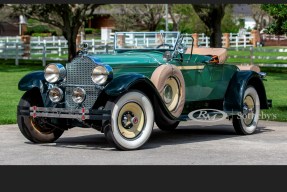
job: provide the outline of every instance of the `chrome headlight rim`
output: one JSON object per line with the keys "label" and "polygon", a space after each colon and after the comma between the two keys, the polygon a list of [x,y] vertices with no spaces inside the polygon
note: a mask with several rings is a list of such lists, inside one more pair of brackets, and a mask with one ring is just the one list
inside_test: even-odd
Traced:
{"label": "chrome headlight rim", "polygon": [[102,86],[108,83],[113,77],[113,72],[112,68],[108,65],[98,65],[92,70],[91,77],[93,82],[98,85]]}
{"label": "chrome headlight rim", "polygon": [[47,82],[52,83],[56,83],[65,79],[67,73],[65,68],[62,64],[58,63],[51,63],[47,65],[44,70],[44,77]]}
{"label": "chrome headlight rim", "polygon": [[[86,92],[83,88],[79,87],[77,87],[73,89],[72,94],[72,98],[73,102],[79,104],[83,103],[86,99]],[[75,94],[75,92],[82,94],[82,96],[80,100],[77,98],[79,98],[78,95]]]}
{"label": "chrome headlight rim", "polygon": [[[61,89],[58,87],[52,87],[54,88],[50,89],[48,95],[49,95],[49,99],[54,103],[58,103],[58,102],[62,101],[62,100],[64,96],[62,89]],[[58,98],[55,98],[55,94],[58,92],[58,95],[56,95]],[[55,93],[54,94],[54,95],[51,94]]]}

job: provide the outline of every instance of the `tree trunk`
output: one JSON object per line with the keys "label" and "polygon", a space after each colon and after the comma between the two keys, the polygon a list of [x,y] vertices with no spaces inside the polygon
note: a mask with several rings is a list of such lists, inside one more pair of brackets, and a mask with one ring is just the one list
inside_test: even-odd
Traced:
{"label": "tree trunk", "polygon": [[178,31],[178,23],[174,22],[173,25],[173,31]]}
{"label": "tree trunk", "polygon": [[223,17],[225,13],[224,13],[226,5],[227,4],[216,4],[214,5],[208,4],[204,5],[193,5],[193,7],[197,14],[200,18],[203,21],[210,31],[210,47],[217,48],[221,48],[222,46],[222,41],[221,36],[222,38],[221,26],[221,22]]}
{"label": "tree trunk", "polygon": [[65,37],[68,42],[68,59],[69,63],[77,54],[76,49],[77,48],[76,41],[78,29],[73,29],[75,30],[67,30],[63,32],[63,36]]}
{"label": "tree trunk", "polygon": [[74,36],[71,36],[71,37],[68,44],[68,61],[70,62],[76,55],[77,54],[76,49],[77,48],[76,45],[76,36],[72,35]]}
{"label": "tree trunk", "polygon": [[149,31],[156,31],[157,24],[156,24],[153,23],[149,25]]}
{"label": "tree trunk", "polygon": [[211,32],[210,39],[210,47],[215,48],[221,48],[222,46],[222,40],[221,23],[221,18],[216,17],[215,19],[214,17],[214,22],[210,27]]}

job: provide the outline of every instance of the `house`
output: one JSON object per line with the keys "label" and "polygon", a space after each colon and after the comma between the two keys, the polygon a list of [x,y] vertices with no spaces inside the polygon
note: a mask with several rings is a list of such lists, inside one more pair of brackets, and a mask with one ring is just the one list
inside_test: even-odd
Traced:
{"label": "house", "polygon": [[[258,3],[257,5],[251,4],[234,4],[233,7],[233,15],[236,20],[243,20],[244,24],[244,28],[250,30],[257,28],[260,30],[264,29],[269,23],[271,21],[271,17],[263,11],[260,9],[260,5]],[[256,26],[256,23],[255,18],[256,18],[259,25]]]}
{"label": "house", "polygon": [[0,22],[0,36],[15,36],[19,35],[19,25],[17,23],[13,22]]}

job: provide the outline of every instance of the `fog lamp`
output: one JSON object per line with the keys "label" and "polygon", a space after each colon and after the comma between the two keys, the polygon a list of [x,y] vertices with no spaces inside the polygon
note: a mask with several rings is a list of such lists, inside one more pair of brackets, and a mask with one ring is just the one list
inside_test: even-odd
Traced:
{"label": "fog lamp", "polygon": [[56,87],[52,88],[49,92],[49,96],[50,100],[54,103],[56,103],[62,100],[63,98],[63,92],[60,88]]}
{"label": "fog lamp", "polygon": [[84,89],[79,87],[75,88],[73,90],[72,96],[72,100],[76,103],[80,104],[80,103],[84,102],[84,101],[86,97],[86,93]]}

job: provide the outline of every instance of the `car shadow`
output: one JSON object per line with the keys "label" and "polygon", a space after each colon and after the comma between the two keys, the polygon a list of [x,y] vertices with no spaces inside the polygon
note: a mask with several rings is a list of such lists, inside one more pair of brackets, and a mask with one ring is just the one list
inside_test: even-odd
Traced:
{"label": "car shadow", "polygon": [[[159,129],[154,129],[152,134],[150,138],[146,144],[140,150],[145,150],[154,148],[158,148],[162,146],[202,142],[209,141],[225,139],[235,137],[242,137],[241,135],[237,135],[233,129],[232,125],[223,125],[209,126],[192,125],[188,126],[179,126],[176,130],[170,131],[163,131]],[[52,147],[59,147],[77,149],[103,150],[113,151],[116,150],[111,144],[110,145],[103,134],[93,134],[89,135],[74,137],[63,137],[58,139],[55,143],[49,144],[40,144],[40,145]],[[259,126],[254,134],[260,134],[266,132],[275,131],[262,126]],[[29,141],[25,143],[30,143]]]}
{"label": "car shadow", "polygon": [[[142,148],[154,148],[159,147],[165,145],[172,145],[189,143],[193,143],[209,141],[225,139],[235,137],[244,137],[244,135],[238,135],[234,130],[232,125],[228,125],[206,126],[200,126],[198,125],[194,126],[190,125],[192,126],[181,126],[176,129],[177,130],[167,132],[159,130],[160,129],[154,130],[154,131],[148,143]],[[260,134],[266,132],[275,131],[262,126],[259,126],[256,130],[254,134]]]}

